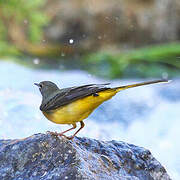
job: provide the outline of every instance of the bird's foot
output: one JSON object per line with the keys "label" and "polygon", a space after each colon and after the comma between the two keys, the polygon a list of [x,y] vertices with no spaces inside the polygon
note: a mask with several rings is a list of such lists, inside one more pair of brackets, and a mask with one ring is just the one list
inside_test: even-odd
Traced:
{"label": "bird's foot", "polygon": [[49,131],[46,132],[54,136],[59,136],[64,137],[69,140],[71,140],[75,137],[73,136],[67,136],[62,133],[53,132]]}
{"label": "bird's foot", "polygon": [[47,131],[47,133],[52,134],[50,135],[58,136],[58,133],[56,132]]}
{"label": "bird's foot", "polygon": [[75,137],[73,136],[65,136],[64,134],[60,135],[66,138],[66,139],[71,140]]}

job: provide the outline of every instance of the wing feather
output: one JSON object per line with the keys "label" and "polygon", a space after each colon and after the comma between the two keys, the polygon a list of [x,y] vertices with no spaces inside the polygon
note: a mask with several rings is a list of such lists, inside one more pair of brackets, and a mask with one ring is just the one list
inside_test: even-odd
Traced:
{"label": "wing feather", "polygon": [[44,103],[40,106],[40,110],[43,111],[50,111],[56,109],[60,107],[68,104],[74,101],[82,98],[107,89],[111,89],[110,88],[105,86],[110,84],[111,83],[107,83],[105,84],[93,84],[85,85],[77,87],[73,87],[64,89],[58,91],[56,95],[51,98],[48,102]]}

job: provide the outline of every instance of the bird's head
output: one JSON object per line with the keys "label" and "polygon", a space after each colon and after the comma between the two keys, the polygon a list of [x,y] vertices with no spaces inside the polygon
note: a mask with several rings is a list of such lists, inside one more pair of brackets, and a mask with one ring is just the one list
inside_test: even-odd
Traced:
{"label": "bird's head", "polygon": [[59,89],[56,84],[50,81],[43,81],[39,83],[34,83],[34,85],[38,86],[41,93],[43,97],[44,98],[48,97],[52,94]]}

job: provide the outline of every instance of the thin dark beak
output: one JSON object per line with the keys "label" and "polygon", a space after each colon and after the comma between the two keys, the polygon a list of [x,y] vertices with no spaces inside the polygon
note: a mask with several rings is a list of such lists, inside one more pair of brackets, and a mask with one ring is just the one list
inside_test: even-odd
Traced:
{"label": "thin dark beak", "polygon": [[34,83],[34,85],[38,86],[39,87],[41,86],[37,83]]}

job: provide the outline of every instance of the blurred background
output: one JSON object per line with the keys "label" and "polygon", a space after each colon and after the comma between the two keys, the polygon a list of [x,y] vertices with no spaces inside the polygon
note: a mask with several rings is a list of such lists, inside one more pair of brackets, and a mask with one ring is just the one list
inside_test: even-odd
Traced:
{"label": "blurred background", "polygon": [[174,80],[170,83],[141,87],[120,92],[116,97],[100,106],[85,122],[86,126],[78,135],[103,140],[121,140],[150,149],[153,154],[166,168],[172,179],[180,179],[180,110],[180,0],[113,0],[109,1],[103,0],[78,0],[74,1],[62,0],[11,0],[7,1],[0,1],[0,115],[0,138],[23,138],[39,132],[54,131],[61,131],[68,128],[68,126],[54,124],[45,119],[39,109],[41,98],[39,91],[32,83],[50,79],[61,87],[76,86],[91,83],[98,83],[111,82],[111,86],[122,85],[154,79],[168,78]]}

